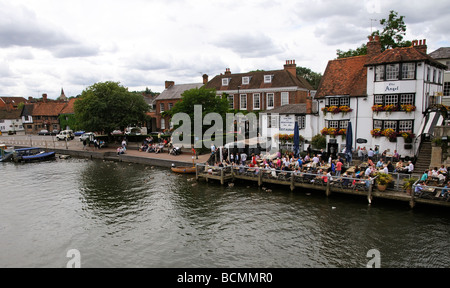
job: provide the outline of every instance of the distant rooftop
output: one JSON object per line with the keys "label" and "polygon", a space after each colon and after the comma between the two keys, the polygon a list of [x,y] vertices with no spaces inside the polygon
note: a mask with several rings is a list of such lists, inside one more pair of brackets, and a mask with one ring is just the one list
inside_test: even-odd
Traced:
{"label": "distant rooftop", "polygon": [[430,53],[429,56],[435,59],[449,59],[450,57],[450,47],[442,47]]}

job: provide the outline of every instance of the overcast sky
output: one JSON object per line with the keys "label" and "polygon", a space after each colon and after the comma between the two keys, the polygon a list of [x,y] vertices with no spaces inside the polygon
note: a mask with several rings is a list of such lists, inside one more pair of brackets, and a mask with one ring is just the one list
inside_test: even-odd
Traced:
{"label": "overcast sky", "polygon": [[260,0],[194,0],[62,0],[0,0],[0,96],[40,97],[44,92],[52,99],[58,98],[62,87],[67,96],[76,96],[89,86],[97,82],[112,81],[119,82],[131,91],[141,91],[148,87],[155,92],[163,92],[166,79],[178,84],[202,83],[202,74],[208,74],[210,79],[230,68],[232,73],[242,73],[257,69],[268,70],[282,69],[287,60],[295,60],[297,65],[309,68],[323,74],[328,61],[336,58],[336,50],[354,49],[365,43],[372,29],[381,29],[379,20],[388,16],[391,9],[406,17],[407,28],[405,40],[426,39],[429,53],[439,48],[450,46],[450,30],[448,24],[450,17],[450,5],[448,0],[316,0]]}

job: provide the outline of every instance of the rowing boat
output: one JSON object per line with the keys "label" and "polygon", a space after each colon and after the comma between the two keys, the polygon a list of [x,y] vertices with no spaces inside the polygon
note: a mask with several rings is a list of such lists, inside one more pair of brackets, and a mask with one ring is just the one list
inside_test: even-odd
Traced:
{"label": "rowing boat", "polygon": [[179,166],[181,167],[172,166],[171,169],[173,172],[178,173],[188,174],[192,174],[196,173],[196,167],[194,166]]}

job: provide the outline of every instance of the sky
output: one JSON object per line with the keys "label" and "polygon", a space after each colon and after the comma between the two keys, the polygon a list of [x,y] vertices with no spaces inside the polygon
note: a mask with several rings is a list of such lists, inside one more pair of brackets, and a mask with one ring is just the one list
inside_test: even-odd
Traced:
{"label": "sky", "polygon": [[80,0],[0,0],[0,96],[16,96],[40,98],[45,92],[51,100],[59,97],[63,88],[66,96],[76,96],[96,82],[115,81],[133,91],[142,91],[147,88],[155,92],[163,92],[165,81],[173,81],[177,84],[202,83],[202,74],[207,74],[210,79],[230,68],[232,73],[243,73],[255,70],[282,70],[286,60],[295,60],[298,66],[306,67],[317,73],[324,73],[328,61],[336,58],[336,50],[355,49],[368,41],[367,37],[374,30],[381,30],[380,19],[387,18],[391,9],[405,17],[406,31],[405,40],[426,39],[429,53],[443,47],[450,47],[450,30],[447,23],[450,18],[450,5],[448,0],[270,0],[238,0]]}

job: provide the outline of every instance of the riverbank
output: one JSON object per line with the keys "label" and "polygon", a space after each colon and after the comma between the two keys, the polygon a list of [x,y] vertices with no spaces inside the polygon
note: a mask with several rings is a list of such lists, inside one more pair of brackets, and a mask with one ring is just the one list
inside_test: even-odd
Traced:
{"label": "riverbank", "polygon": [[[167,150],[162,153],[153,153],[139,152],[139,143],[129,143],[127,150],[125,154],[118,155],[116,149],[119,144],[110,144],[110,147],[106,147],[101,149],[96,149],[92,146],[84,148],[80,141],[74,140],[68,142],[60,141],[52,141],[47,138],[42,137],[31,141],[14,139],[14,137],[1,137],[1,142],[19,148],[30,147],[30,144],[34,147],[44,148],[50,151],[54,151],[58,157],[64,157],[68,155],[72,157],[76,157],[109,161],[133,163],[170,168],[172,165],[179,166],[190,166],[198,164],[204,169],[204,165],[209,158],[209,154],[193,156],[190,151],[184,150],[182,154],[176,156],[169,154]],[[308,183],[300,183],[294,181],[294,177],[288,177],[285,179],[265,179],[262,177],[247,176],[245,172],[240,175],[236,174],[234,170],[227,172],[219,173],[215,176],[207,173],[197,173],[197,179],[217,179],[221,184],[238,179],[248,182],[257,182],[260,187],[263,182],[271,183],[280,186],[289,186],[291,190],[298,189],[306,189],[309,191],[323,191],[327,197],[333,193],[339,193],[363,196],[367,198],[370,205],[375,198],[394,200],[408,203],[412,209],[417,203],[421,204],[450,207],[450,202],[439,199],[434,199],[435,197],[424,198],[406,194],[401,188],[401,179],[397,177],[395,188],[389,191],[380,192],[372,188],[372,184],[368,189],[349,189],[333,185],[312,185]]]}

